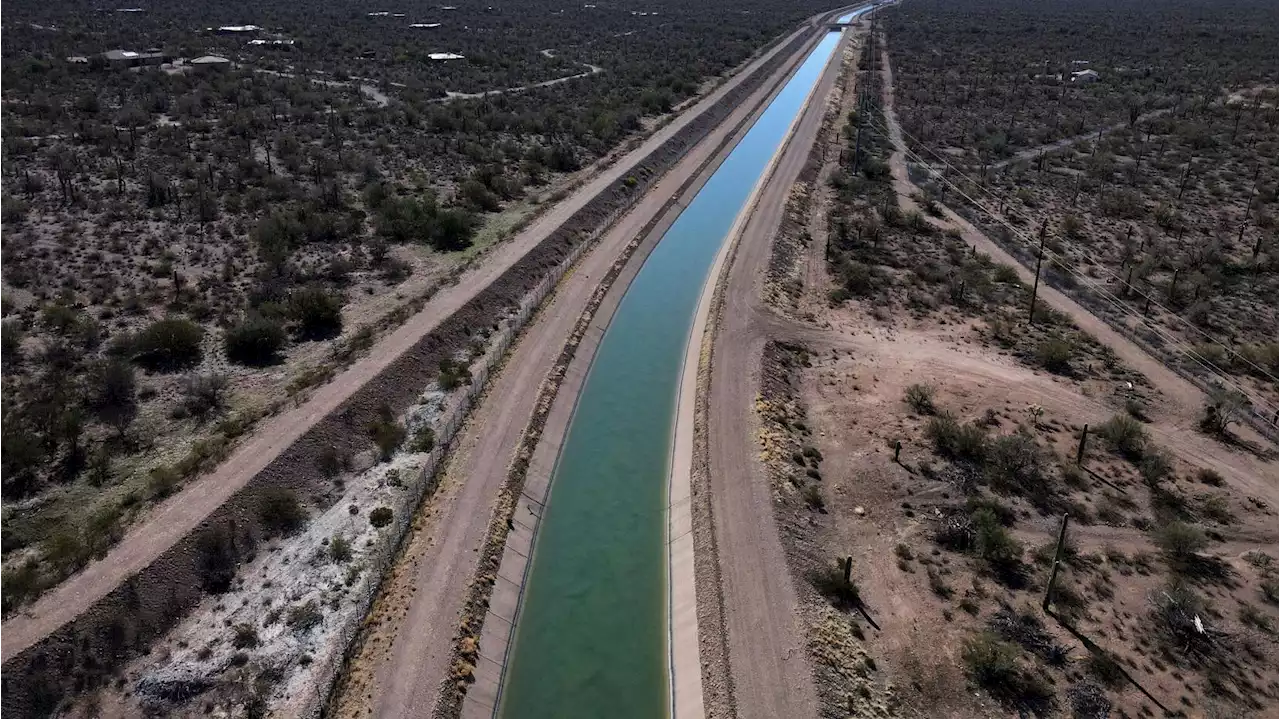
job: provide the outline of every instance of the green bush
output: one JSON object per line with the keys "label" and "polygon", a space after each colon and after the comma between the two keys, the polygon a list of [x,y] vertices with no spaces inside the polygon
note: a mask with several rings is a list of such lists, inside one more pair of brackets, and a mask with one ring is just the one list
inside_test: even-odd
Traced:
{"label": "green bush", "polygon": [[245,649],[257,647],[259,643],[259,638],[258,633],[255,627],[246,623],[242,623],[233,627],[232,646],[237,649]]}
{"label": "green bush", "polygon": [[1097,434],[1107,442],[1110,449],[1133,461],[1139,461],[1143,456],[1147,446],[1148,436],[1145,428],[1142,423],[1130,416],[1122,414],[1118,414],[1097,427]]}
{"label": "green bush", "polygon": [[148,476],[148,489],[150,498],[157,501],[164,499],[173,494],[181,483],[183,478],[177,470],[167,464],[151,469]]}
{"label": "green bush", "polygon": [[296,605],[290,608],[286,620],[286,625],[295,632],[301,634],[309,631],[323,620],[323,614],[316,601],[312,600],[304,604]]}
{"label": "green bush", "polygon": [[1033,436],[1020,432],[1009,435],[1001,436],[987,444],[985,473],[994,488],[1001,492],[1018,494],[1030,497],[1034,500],[1042,500],[1054,494],[1046,469],[1043,452]]}
{"label": "green bush", "polygon": [[301,528],[306,519],[306,512],[295,492],[286,488],[269,487],[260,492],[257,502],[257,513],[267,536],[287,535]]}
{"label": "green bush", "polygon": [[229,590],[235,575],[239,559],[234,539],[229,531],[222,524],[205,530],[197,539],[197,571],[203,591],[219,595]]}
{"label": "green bush", "polygon": [[341,311],[343,303],[341,297],[320,287],[307,287],[295,291],[289,296],[288,311],[290,319],[296,323],[296,332],[300,340],[320,340],[332,338],[341,333],[343,323]]}
{"label": "green bush", "polygon": [[935,392],[932,386],[925,384],[912,384],[907,389],[904,398],[907,404],[916,412],[923,415],[931,415],[935,412],[934,397]]}
{"label": "green bush", "polygon": [[376,508],[370,513],[369,518],[370,524],[376,528],[381,528],[391,524],[393,517],[393,509],[384,506]]}
{"label": "green bush", "polygon": [[969,638],[964,644],[962,651],[962,657],[969,675],[977,684],[986,688],[1011,685],[1019,672],[1016,660],[1017,650],[1011,645],[1003,641],[992,632],[982,632]]}
{"label": "green bush", "polygon": [[424,425],[415,431],[412,443],[413,451],[423,453],[431,452],[435,446],[435,433],[431,426]]}
{"label": "green bush", "polygon": [[981,462],[985,457],[987,446],[986,434],[984,428],[969,424],[961,424],[957,418],[949,412],[944,411],[931,418],[926,426],[925,433],[933,443],[937,453],[954,459]]}
{"label": "green bush", "polygon": [[330,559],[336,563],[345,563],[351,559],[352,553],[350,541],[341,535],[336,535],[332,537],[328,546],[328,554]]}
{"label": "green bush", "polygon": [[22,344],[24,337],[24,333],[20,319],[5,319],[0,324],[0,360],[3,364],[4,371],[9,372],[22,362]]}
{"label": "green bush", "polygon": [[204,330],[198,325],[188,320],[179,318],[168,318],[154,322],[135,337],[132,343],[133,360],[142,366],[153,371],[173,371],[197,364],[202,356],[201,346]]}
{"label": "green bush", "polygon": [[448,357],[439,362],[440,372],[438,378],[438,383],[443,390],[450,391],[460,386],[471,379],[471,375],[467,366]]}
{"label": "green bush", "polygon": [[379,416],[368,425],[369,434],[379,449],[381,461],[388,461],[403,442],[407,433],[403,425],[396,420],[389,406],[383,405],[379,410]]}
{"label": "green bush", "polygon": [[1002,572],[1012,569],[1020,563],[1023,550],[1021,545],[1004,526],[995,512],[987,508],[979,508],[972,516],[975,537],[974,542],[975,553],[995,570]]}
{"label": "green bush", "polygon": [[1207,546],[1208,540],[1204,532],[1198,527],[1179,521],[1172,521],[1156,529],[1154,541],[1165,555],[1172,568],[1176,571],[1183,571],[1193,563],[1197,554]]}
{"label": "green bush", "polygon": [[1073,343],[1063,337],[1054,337],[1043,341],[1036,349],[1036,359],[1039,364],[1051,372],[1062,375],[1069,375],[1071,371],[1070,362],[1075,353],[1075,348]]}
{"label": "green bush", "polygon": [[233,363],[250,366],[267,366],[281,362],[280,352],[285,345],[287,337],[284,329],[280,324],[255,313],[246,317],[237,325],[228,330],[224,337],[224,348],[228,359]]}

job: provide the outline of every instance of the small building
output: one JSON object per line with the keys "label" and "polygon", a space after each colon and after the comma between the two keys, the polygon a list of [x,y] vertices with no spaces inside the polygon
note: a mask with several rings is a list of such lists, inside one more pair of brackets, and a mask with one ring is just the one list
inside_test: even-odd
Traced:
{"label": "small building", "polygon": [[1092,83],[1099,80],[1099,73],[1091,69],[1085,69],[1087,70],[1076,71],[1071,73],[1072,76],[1071,80],[1073,83],[1086,84]]}
{"label": "small building", "polygon": [[102,53],[102,58],[109,64],[114,66],[133,67],[145,65],[159,65],[169,61],[173,58],[167,55],[160,49],[153,48],[142,52],[122,49],[111,50]]}
{"label": "small building", "polygon": [[221,35],[235,35],[252,34],[261,30],[261,27],[251,24],[245,25],[237,25],[223,26],[213,29],[213,33]]}
{"label": "small building", "polygon": [[187,63],[192,69],[199,71],[219,71],[231,66],[232,62],[228,59],[220,56],[206,55],[189,60]]}
{"label": "small building", "polygon": [[89,58],[85,56],[71,56],[66,58],[66,62],[72,65],[81,65],[85,66],[89,65]]}

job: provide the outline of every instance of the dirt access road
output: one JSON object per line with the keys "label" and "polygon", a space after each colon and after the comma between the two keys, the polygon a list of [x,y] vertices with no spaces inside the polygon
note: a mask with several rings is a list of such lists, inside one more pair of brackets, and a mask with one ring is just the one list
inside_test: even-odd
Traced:
{"label": "dirt access road", "polygon": [[[432,715],[445,677],[468,583],[472,578],[496,498],[531,415],[541,382],[548,374],[599,281],[626,246],[716,151],[729,132],[771,91],[775,81],[769,80],[666,174],[652,190],[608,232],[565,280],[521,339],[460,437],[459,444],[441,479],[440,489],[423,512],[399,563],[385,584],[368,624],[372,627],[354,658],[333,706],[337,716],[419,717]],[[744,71],[692,108],[693,112],[714,101],[746,75]],[[793,38],[794,33],[745,68],[748,73],[767,61]],[[782,67],[790,69],[803,55],[799,51]]]}
{"label": "dirt access road", "polygon": [[759,383],[760,359],[767,336],[759,307],[763,276],[790,191],[806,161],[822,123],[827,98],[841,70],[840,58],[853,33],[847,32],[828,67],[745,225],[726,276],[712,357],[707,436],[712,515],[721,577],[721,590],[735,715],[742,718],[817,716],[817,698],[805,647],[805,632],[799,620],[797,596],[773,519],[772,491],[756,447],[757,424],[754,409]]}
{"label": "dirt access road", "polygon": [[187,535],[287,448],[438,325],[491,284],[603,189],[625,177],[634,165],[686,125],[738,83],[744,76],[773,54],[769,53],[750,63],[727,82],[679,114],[640,145],[588,181],[510,240],[493,249],[483,263],[463,274],[456,284],[443,288],[417,313],[391,334],[378,341],[367,355],[314,393],[307,401],[265,421],[212,473],[202,476],[156,507],[101,559],[45,594],[27,610],[3,623],[2,657],[6,662],[79,615],[132,575],[140,571],[181,538]]}
{"label": "dirt access road", "polygon": [[[1154,412],[1155,418],[1147,427],[1157,440],[1188,461],[1219,470],[1236,489],[1267,499],[1274,507],[1280,499],[1280,486],[1270,479],[1276,475],[1276,465],[1245,452],[1230,449],[1198,431],[1197,426],[1206,398],[1202,391],[1063,293],[1041,282],[1039,288],[1039,300],[1067,315],[1077,326],[1114,351],[1125,364],[1145,375],[1161,393],[1161,411]],[[921,190],[909,179],[905,153],[906,146],[894,109],[893,78],[887,47],[881,39],[885,119],[894,151],[890,158],[890,169],[900,206],[905,211],[919,211],[913,199]],[[1034,279],[1032,271],[1025,267],[969,222],[947,207],[942,205],[943,220],[926,217],[928,221],[943,230],[957,228],[966,242],[997,262],[1014,267],[1022,281],[1030,284]],[[1262,448],[1273,444],[1244,424],[1235,429],[1247,440]]]}

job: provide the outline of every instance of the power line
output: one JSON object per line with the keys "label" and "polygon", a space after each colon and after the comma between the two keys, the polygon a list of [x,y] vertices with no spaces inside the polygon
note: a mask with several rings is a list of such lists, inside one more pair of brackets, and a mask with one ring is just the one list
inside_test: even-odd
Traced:
{"label": "power line", "polygon": [[[1168,330],[1152,324],[1109,292],[1060,260],[1055,259],[1053,251],[1046,251],[1045,256],[1052,263],[1056,264],[1070,274],[1083,280],[1086,286],[1094,288],[1105,302],[1126,315],[1137,317],[1141,323],[1179,352],[1211,375],[1221,383],[1234,389],[1260,405],[1270,407],[1269,403],[1260,400],[1252,393],[1224,374],[1215,365],[1192,350],[1185,348],[1184,343],[1178,338],[1169,334]],[[1019,239],[1028,244],[1033,244],[1021,231],[980,201],[970,196],[947,178],[939,175],[939,179],[971,203],[1008,229]],[[872,117],[871,122],[887,135],[891,133],[884,122]],[[903,145],[903,152],[922,164],[927,165],[919,155]]]}
{"label": "power line", "polygon": [[[1280,379],[1265,368],[1258,365],[1231,347],[1190,322],[1149,295],[1128,282],[1123,282],[1127,287],[1158,309],[1169,315],[1189,329],[1222,348],[1230,354],[1274,381]],[[971,177],[951,164],[945,157],[899,127],[899,132],[905,137],[909,138],[948,168],[996,200],[1014,214],[1034,223],[1034,218],[1016,209],[1006,196],[1002,196],[983,184],[977,182]],[[1120,277],[1103,266],[1095,266],[1110,278],[1120,281]],[[928,165],[917,155],[922,164]],[[908,151],[904,143],[904,151]]]}

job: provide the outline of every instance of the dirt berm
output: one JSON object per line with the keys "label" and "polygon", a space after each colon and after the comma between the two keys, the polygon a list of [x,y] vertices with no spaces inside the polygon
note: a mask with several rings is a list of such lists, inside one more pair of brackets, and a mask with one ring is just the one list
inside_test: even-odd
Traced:
{"label": "dirt berm", "polygon": [[263,536],[256,509],[263,491],[280,487],[294,490],[313,507],[322,510],[341,498],[319,468],[321,452],[358,453],[373,447],[366,429],[385,405],[398,415],[438,373],[440,360],[466,349],[474,333],[494,325],[579,243],[668,169],[809,38],[803,32],[729,92],[632,168],[633,188],[621,182],[609,185],[491,284],[415,344],[284,451],[191,532],[78,616],[4,663],[0,709],[7,718],[50,715],[67,696],[88,690],[109,678],[116,668],[144,651],[207,593],[230,584],[236,566],[254,552]]}

